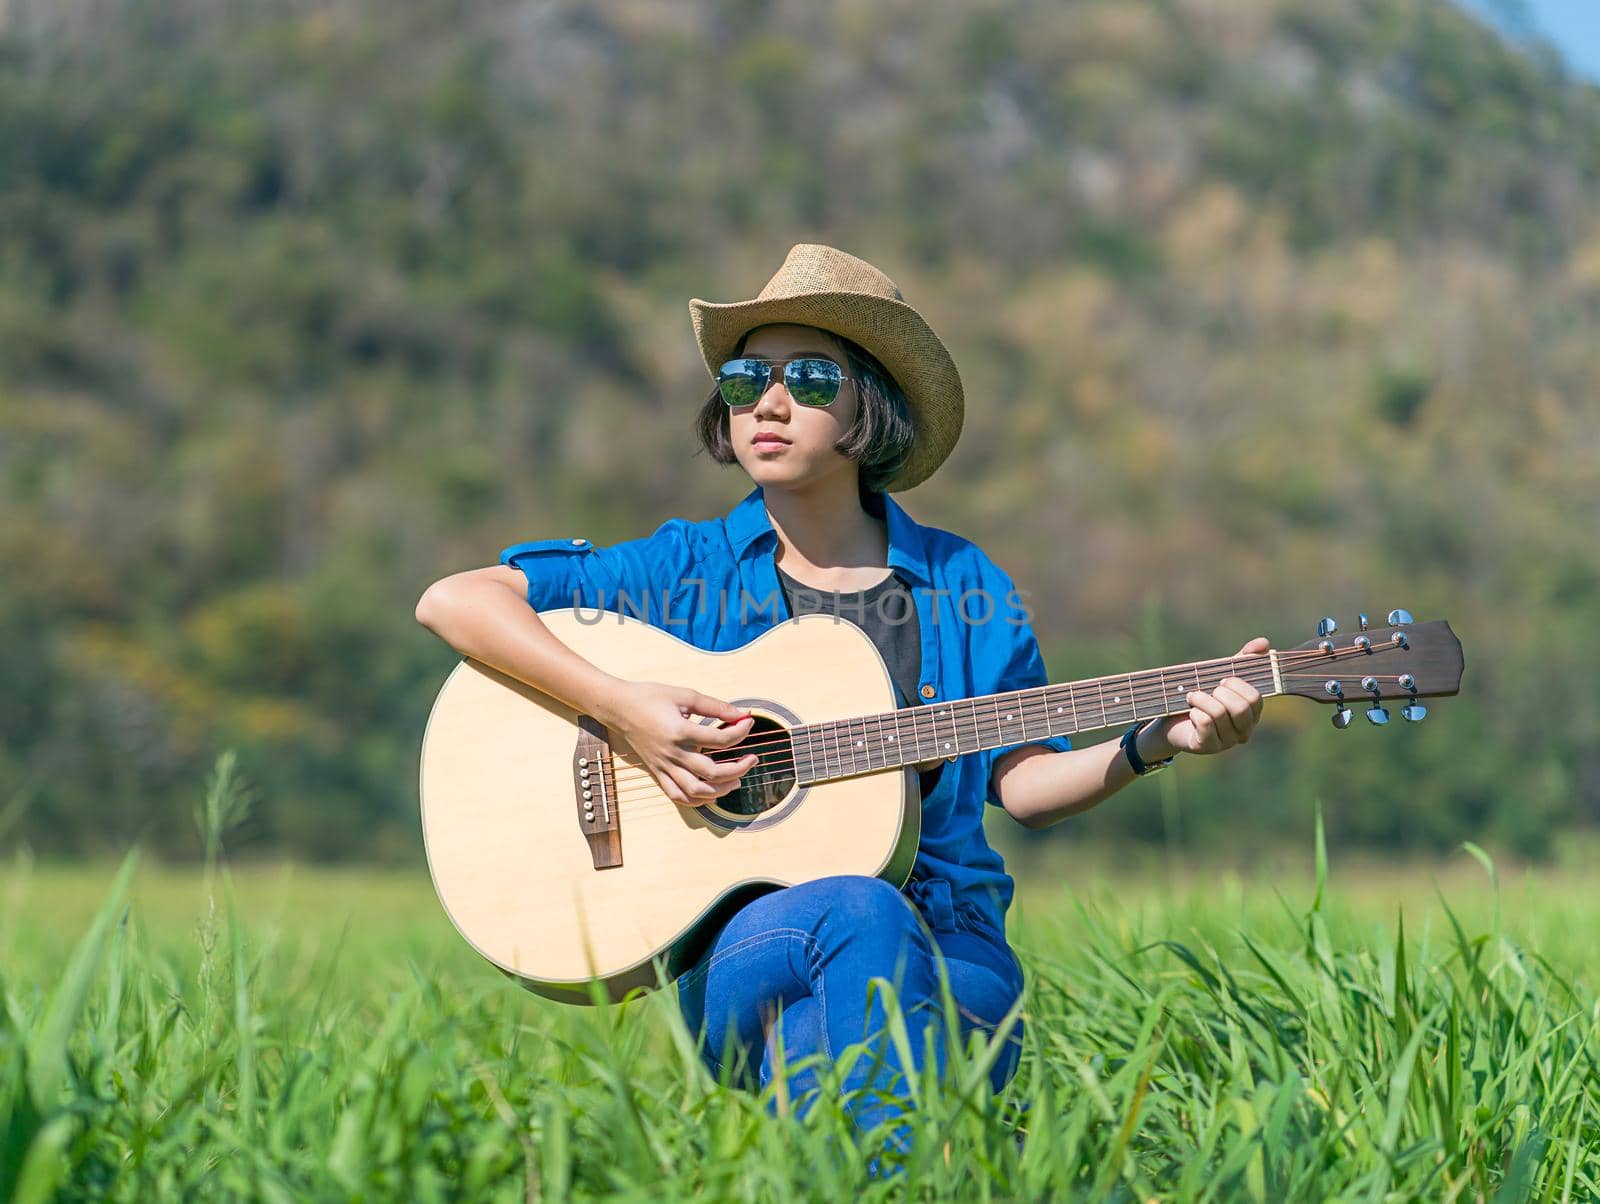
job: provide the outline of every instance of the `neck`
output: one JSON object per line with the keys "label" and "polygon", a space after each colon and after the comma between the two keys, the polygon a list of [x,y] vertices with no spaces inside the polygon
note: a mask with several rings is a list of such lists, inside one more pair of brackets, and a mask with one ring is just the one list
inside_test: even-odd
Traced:
{"label": "neck", "polygon": [[803,725],[791,729],[797,777],[809,784],[932,760],[1118,725],[1133,721],[1187,712],[1189,690],[1214,690],[1226,676],[1238,676],[1256,686],[1265,697],[1284,693],[1276,654],[1231,657],[944,702],[912,705],[893,711]]}
{"label": "neck", "polygon": [[763,499],[778,540],[777,561],[783,562],[786,555],[803,564],[821,569],[887,565],[888,545],[886,523],[862,509],[856,471],[834,473],[801,486],[764,484]]}

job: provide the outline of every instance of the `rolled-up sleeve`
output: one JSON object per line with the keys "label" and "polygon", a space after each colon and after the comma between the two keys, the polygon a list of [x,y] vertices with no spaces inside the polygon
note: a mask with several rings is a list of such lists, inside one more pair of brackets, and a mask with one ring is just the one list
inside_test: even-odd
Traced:
{"label": "rolled-up sleeve", "polygon": [[669,520],[648,537],[600,547],[585,537],[542,539],[514,544],[502,550],[499,563],[519,569],[527,580],[527,602],[536,612],[564,608],[602,609],[620,613],[653,613],[662,606],[663,591],[670,595],[679,589],[688,565],[688,550],[682,520]]}

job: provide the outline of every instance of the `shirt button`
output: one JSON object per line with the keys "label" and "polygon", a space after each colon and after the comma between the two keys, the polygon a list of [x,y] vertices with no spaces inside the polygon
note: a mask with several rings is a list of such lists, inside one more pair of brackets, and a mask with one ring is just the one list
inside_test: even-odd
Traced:
{"label": "shirt button", "polygon": [[934,686],[930,684],[925,684],[920,689],[921,696],[925,698],[931,698],[935,696],[936,691]]}
{"label": "shirt button", "polygon": [[573,545],[578,546],[583,544],[584,540],[583,538],[574,538],[570,541]]}

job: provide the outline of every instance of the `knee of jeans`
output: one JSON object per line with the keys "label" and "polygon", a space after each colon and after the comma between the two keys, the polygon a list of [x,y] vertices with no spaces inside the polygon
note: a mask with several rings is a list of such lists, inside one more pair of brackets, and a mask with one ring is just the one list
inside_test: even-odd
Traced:
{"label": "knee of jeans", "polygon": [[888,924],[903,927],[914,927],[915,914],[909,902],[898,888],[881,879],[858,875],[843,875],[822,880],[828,893],[830,908],[834,915],[853,925],[859,924],[869,929]]}

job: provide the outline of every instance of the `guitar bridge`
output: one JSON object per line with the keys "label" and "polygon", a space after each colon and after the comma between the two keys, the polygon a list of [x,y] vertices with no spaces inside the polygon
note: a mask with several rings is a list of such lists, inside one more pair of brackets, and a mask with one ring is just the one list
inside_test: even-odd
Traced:
{"label": "guitar bridge", "polygon": [[622,866],[620,819],[615,778],[606,728],[590,716],[580,715],[578,719],[579,734],[573,756],[574,793],[580,827],[589,845],[595,870]]}

